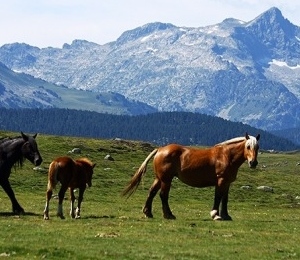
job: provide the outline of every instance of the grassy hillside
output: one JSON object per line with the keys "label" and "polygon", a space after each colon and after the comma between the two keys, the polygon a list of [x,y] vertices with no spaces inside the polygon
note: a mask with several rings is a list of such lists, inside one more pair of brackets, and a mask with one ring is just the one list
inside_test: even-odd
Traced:
{"label": "grassy hillside", "polygon": [[[149,188],[153,180],[153,174],[151,164],[140,186],[134,195],[127,200],[119,195],[133,173],[153,148],[150,144],[120,140],[106,140],[44,135],[38,135],[37,139],[44,161],[42,166],[45,170],[54,158],[66,154],[77,146],[83,151],[80,155],[70,155],[74,158],[86,156],[97,164],[92,187],[86,190],[82,206],[81,219],[73,220],[68,217],[69,201],[65,200],[64,205],[65,221],[56,217],[57,199],[50,201],[50,221],[43,220],[43,213],[47,180],[47,173],[33,170],[33,166],[27,160],[22,168],[13,169],[10,180],[19,201],[27,213],[22,216],[11,216],[11,204],[5,193],[0,188],[0,223],[1,229],[0,256],[10,256],[14,259],[31,259],[35,258],[62,259],[70,258],[75,259],[216,259],[220,258],[229,259],[299,259],[300,255],[299,243],[300,203],[300,154],[277,154],[263,153],[258,156],[259,165],[256,170],[250,170],[246,164],[241,167],[237,180],[231,187],[229,201],[229,211],[234,221],[215,222],[211,220],[209,214],[213,201],[214,188],[198,189],[186,186],[177,180],[173,180],[170,196],[170,206],[177,218],[173,221],[163,219],[159,197],[155,198],[153,206],[154,219],[145,219],[141,211]],[[273,187],[273,192],[260,191],[256,188],[262,185]],[[14,136],[18,133],[0,132],[0,136]],[[111,161],[103,159],[109,153],[115,160]],[[241,189],[245,185],[250,185],[250,189]]]}

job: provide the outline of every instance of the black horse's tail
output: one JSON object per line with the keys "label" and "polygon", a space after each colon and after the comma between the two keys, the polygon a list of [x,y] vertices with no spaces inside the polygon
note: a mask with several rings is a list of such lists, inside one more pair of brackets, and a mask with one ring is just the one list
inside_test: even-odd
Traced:
{"label": "black horse's tail", "polygon": [[147,165],[150,159],[157,153],[158,149],[154,149],[146,158],[139,168],[135,173],[131,180],[125,189],[123,190],[122,195],[125,196],[127,195],[128,198],[135,192],[141,181],[142,177],[146,172],[147,169]]}

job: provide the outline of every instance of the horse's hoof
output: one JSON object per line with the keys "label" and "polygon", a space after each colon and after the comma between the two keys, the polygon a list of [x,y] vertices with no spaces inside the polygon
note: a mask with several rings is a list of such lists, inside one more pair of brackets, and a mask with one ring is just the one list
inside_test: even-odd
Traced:
{"label": "horse's hoof", "polygon": [[170,215],[164,215],[164,218],[167,219],[171,220],[175,220],[177,218],[172,214]]}
{"label": "horse's hoof", "polygon": [[222,220],[228,221],[232,221],[232,220],[231,216],[227,215],[221,215]]}
{"label": "horse's hoof", "polygon": [[75,216],[75,219],[80,219],[82,217],[80,216]]}
{"label": "horse's hoof", "polygon": [[44,216],[44,220],[49,220],[49,217],[48,216]]}
{"label": "horse's hoof", "polygon": [[148,218],[153,218],[153,215],[151,214],[145,214],[145,217]]}
{"label": "horse's hoof", "polygon": [[60,217],[61,219],[65,219],[64,215],[58,214],[57,213],[57,217]]}
{"label": "horse's hoof", "polygon": [[143,212],[146,218],[153,218],[153,214],[150,212],[152,211],[150,211],[145,208],[144,207]]}
{"label": "horse's hoof", "polygon": [[218,211],[217,210],[213,210],[210,212],[210,216],[211,216],[213,220],[223,220],[223,218],[222,217],[218,215]]}
{"label": "horse's hoof", "polygon": [[13,214],[18,215],[25,215],[25,213],[24,209],[13,209]]}
{"label": "horse's hoof", "polygon": [[221,217],[217,215],[215,215],[213,219],[213,220],[218,221],[223,220],[222,217]]}

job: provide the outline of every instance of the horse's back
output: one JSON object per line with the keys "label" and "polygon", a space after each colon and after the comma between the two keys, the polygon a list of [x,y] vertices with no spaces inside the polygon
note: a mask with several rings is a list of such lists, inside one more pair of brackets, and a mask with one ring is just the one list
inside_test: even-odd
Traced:
{"label": "horse's back", "polygon": [[217,179],[215,172],[215,148],[200,149],[183,146],[176,144],[172,144],[159,148],[157,153],[154,158],[154,169],[156,174],[158,178],[162,179],[169,179],[177,176],[180,180],[188,185],[196,187],[204,187],[211,186],[215,185]]}
{"label": "horse's back", "polygon": [[154,162],[167,163],[174,163],[180,161],[181,168],[185,166],[186,163],[192,166],[196,167],[205,165],[209,165],[214,163],[214,159],[215,153],[214,148],[201,149],[184,146],[177,144],[171,144],[166,146],[159,148],[154,158]]}
{"label": "horse's back", "polygon": [[60,168],[73,167],[74,165],[75,164],[73,159],[67,156],[64,156],[56,158],[53,162],[54,163],[58,164]]}
{"label": "horse's back", "polygon": [[72,177],[74,171],[75,163],[73,159],[67,156],[62,156],[64,157],[59,157],[52,161],[49,167],[49,171],[48,176],[50,182],[54,183],[58,181],[62,184],[67,184],[70,180]]}

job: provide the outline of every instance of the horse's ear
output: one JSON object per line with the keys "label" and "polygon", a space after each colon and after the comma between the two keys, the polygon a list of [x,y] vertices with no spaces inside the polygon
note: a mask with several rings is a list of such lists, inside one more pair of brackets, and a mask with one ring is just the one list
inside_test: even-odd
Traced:
{"label": "horse's ear", "polygon": [[259,134],[256,136],[256,140],[259,141],[260,138],[260,134]]}
{"label": "horse's ear", "polygon": [[35,135],[33,135],[34,140],[37,136],[37,132]]}
{"label": "horse's ear", "polygon": [[92,166],[93,169],[96,165],[96,164],[95,162]]}
{"label": "horse's ear", "polygon": [[21,131],[21,135],[24,140],[27,141],[28,141],[28,136],[26,135]]}
{"label": "horse's ear", "polygon": [[250,138],[247,132],[246,131],[245,138],[248,140]]}

